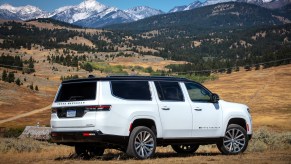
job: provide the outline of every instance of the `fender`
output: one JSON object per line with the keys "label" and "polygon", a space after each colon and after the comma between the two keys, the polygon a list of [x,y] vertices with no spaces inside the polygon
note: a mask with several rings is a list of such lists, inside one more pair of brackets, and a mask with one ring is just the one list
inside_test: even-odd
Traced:
{"label": "fender", "polygon": [[222,131],[223,133],[222,135],[223,137],[225,133],[228,125],[229,121],[234,118],[243,119],[247,124],[247,118],[243,115],[231,115],[227,116],[227,117],[223,122],[223,126],[224,124]]}
{"label": "fender", "polygon": [[155,123],[157,135],[156,137],[158,138],[162,138],[162,126],[160,120],[156,118],[152,115],[148,115],[140,114],[142,115],[137,115],[131,116],[127,124],[127,128],[128,127],[125,131],[125,133],[124,131],[125,136],[129,136],[130,135],[130,131],[129,130],[131,125],[135,120],[142,119],[147,119],[151,120]]}

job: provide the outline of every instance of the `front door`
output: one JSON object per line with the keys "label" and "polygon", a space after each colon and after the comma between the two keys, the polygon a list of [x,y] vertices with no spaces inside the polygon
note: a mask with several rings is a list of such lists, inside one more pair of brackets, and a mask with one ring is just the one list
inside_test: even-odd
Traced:
{"label": "front door", "polygon": [[190,104],[188,103],[183,95],[180,84],[181,85],[183,83],[175,82],[170,82],[156,81],[155,83],[155,87],[157,91],[157,100],[159,108],[159,111],[163,129],[163,137],[166,138],[187,138],[191,137],[192,129],[192,113]]}
{"label": "front door", "polygon": [[212,103],[211,100],[211,95],[213,94],[200,84],[192,82],[188,82],[190,83],[185,83],[186,88],[188,92],[189,97],[191,106],[193,113],[193,126],[192,137],[204,138],[205,137],[216,137],[220,136],[220,132],[222,128],[222,112],[221,108],[218,103]]}

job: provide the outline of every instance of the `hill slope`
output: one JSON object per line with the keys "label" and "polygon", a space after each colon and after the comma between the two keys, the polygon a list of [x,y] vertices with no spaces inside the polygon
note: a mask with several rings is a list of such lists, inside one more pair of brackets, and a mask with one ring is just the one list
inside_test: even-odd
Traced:
{"label": "hill slope", "polygon": [[257,128],[261,126],[267,126],[274,129],[281,130],[291,130],[291,89],[290,85],[291,75],[291,65],[276,67],[255,71],[243,71],[229,75],[226,74],[219,76],[219,79],[214,81],[210,81],[205,84],[208,88],[214,92],[219,94],[221,98],[227,101],[239,102],[246,104],[250,107],[253,120],[254,127]]}
{"label": "hill slope", "polygon": [[[254,71],[242,71],[230,74],[220,74],[218,79],[213,81],[209,81],[203,84],[212,91],[220,95],[221,99],[229,101],[247,104],[250,108],[253,119],[254,128],[256,129],[262,126],[267,126],[273,129],[285,131],[291,131],[291,120],[289,119],[291,116],[291,89],[290,85],[291,77],[291,65],[290,65],[276,67]],[[21,102],[8,105],[7,103],[15,100],[15,98],[20,92],[26,95],[30,91],[20,90],[16,89],[9,97],[0,98],[0,105],[1,109],[8,109],[0,112],[2,116],[1,120],[6,118],[15,116],[15,113],[20,114],[49,105],[57,89],[56,85],[51,92],[47,92],[47,97],[39,96],[41,95],[34,94],[27,99],[33,101],[33,97],[41,102],[46,101],[42,106],[36,106],[31,103],[26,105],[26,108],[20,108],[28,102]],[[46,110],[46,111],[12,121],[1,124],[1,126],[16,127],[20,127],[23,125],[35,125],[37,120],[43,125],[48,125],[50,117],[50,110]],[[0,85],[4,93],[8,91],[12,84],[5,85],[0,82]],[[7,110],[9,109],[16,109],[14,110]]]}
{"label": "hill slope", "polygon": [[136,31],[148,31],[161,29],[166,28],[173,28],[184,29],[188,31],[192,29],[199,29],[205,31],[212,29],[225,29],[244,28],[260,26],[280,25],[285,23],[283,23],[272,15],[281,15],[275,11],[263,8],[255,5],[244,3],[232,2],[228,2],[194,9],[194,10],[155,16],[138,21],[130,23],[120,24],[107,26],[106,28],[111,29],[119,30]]}

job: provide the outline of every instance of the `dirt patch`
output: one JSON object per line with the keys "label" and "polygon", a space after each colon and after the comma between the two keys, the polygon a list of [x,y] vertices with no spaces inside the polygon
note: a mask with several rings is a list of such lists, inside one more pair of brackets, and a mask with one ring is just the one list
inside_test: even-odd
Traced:
{"label": "dirt patch", "polygon": [[203,42],[197,41],[193,41],[192,43],[194,47],[200,47],[202,43]]}

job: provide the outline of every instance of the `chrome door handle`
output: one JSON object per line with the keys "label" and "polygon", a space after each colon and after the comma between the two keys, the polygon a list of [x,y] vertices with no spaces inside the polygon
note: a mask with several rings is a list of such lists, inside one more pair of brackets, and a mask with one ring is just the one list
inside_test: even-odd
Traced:
{"label": "chrome door handle", "polygon": [[165,108],[160,108],[163,110],[170,110],[170,108],[164,107]]}
{"label": "chrome door handle", "polygon": [[196,111],[202,111],[202,109],[198,108],[193,109]]}

